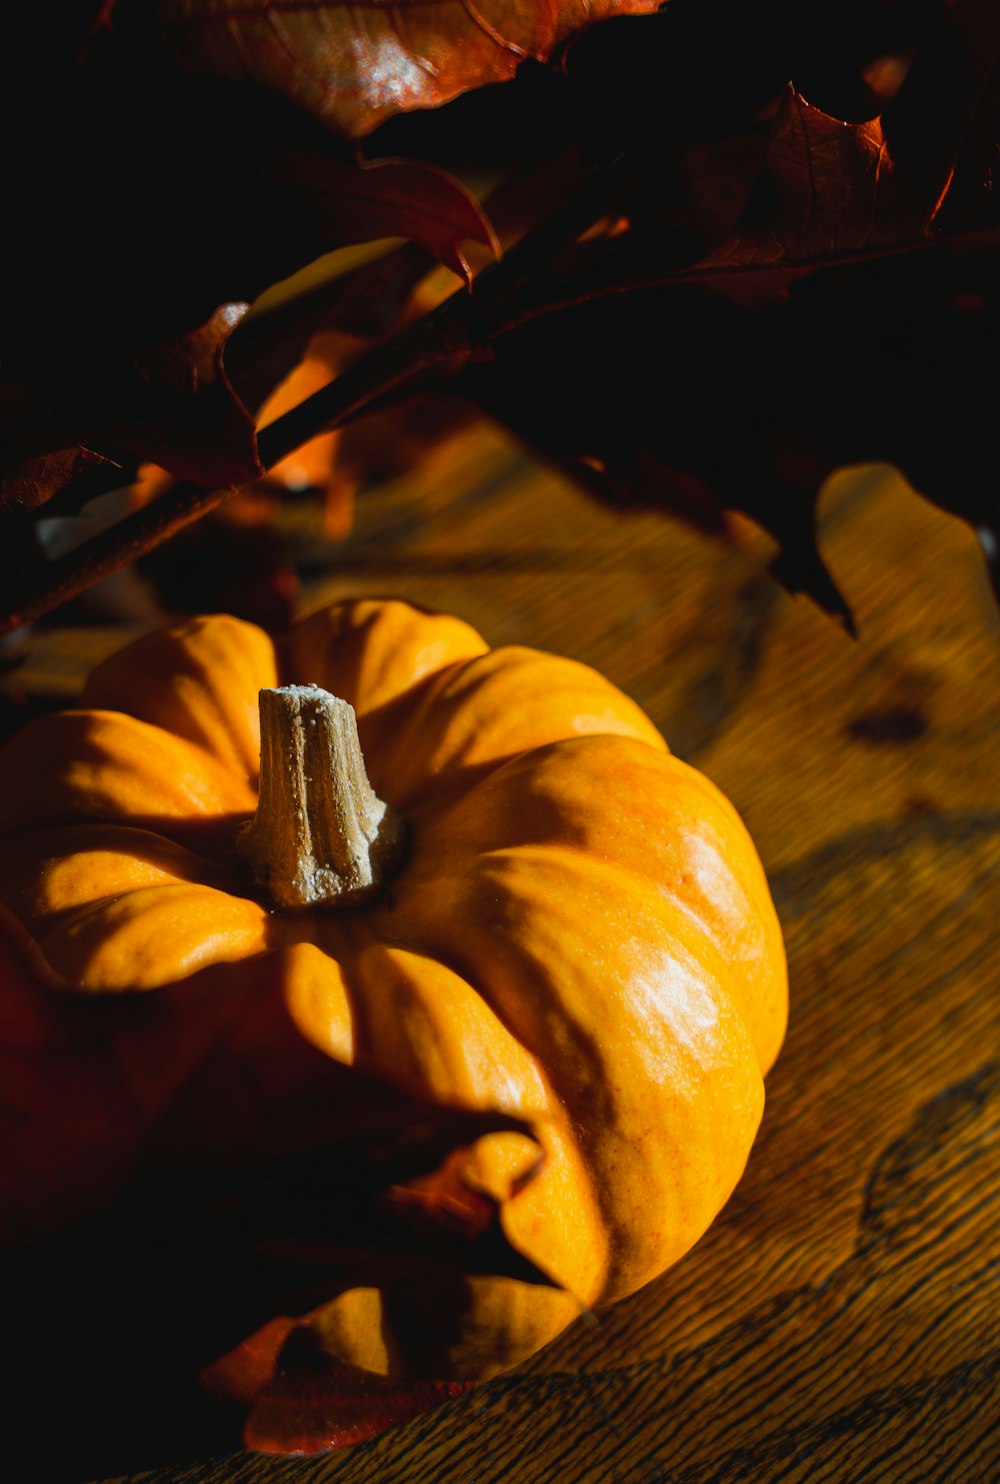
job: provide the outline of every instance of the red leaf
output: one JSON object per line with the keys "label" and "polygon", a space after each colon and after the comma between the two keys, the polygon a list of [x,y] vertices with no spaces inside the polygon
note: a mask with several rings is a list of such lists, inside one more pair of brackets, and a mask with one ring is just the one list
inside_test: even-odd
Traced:
{"label": "red leaf", "polygon": [[261,163],[264,178],[289,195],[305,216],[306,245],[318,252],[384,237],[405,237],[429,250],[434,256],[468,282],[472,278],[460,245],[466,238],[484,244],[497,256],[499,249],[492,226],[471,194],[446,171],[425,163],[400,159],[386,159],[369,162],[347,162],[317,151],[287,150],[264,156]]}
{"label": "red leaf", "polygon": [[55,450],[26,458],[0,461],[0,509],[25,511],[34,509],[72,485],[81,502],[120,486],[125,478],[120,465],[85,447],[80,446]]}
{"label": "red leaf", "polygon": [[214,486],[243,484],[263,472],[257,453],[254,418],[232,386],[222,363],[225,344],[248,307],[244,304],[226,304],[219,307],[209,320],[191,333],[174,338],[132,360],[133,367],[152,394],[147,415],[141,405],[134,408],[128,425],[109,434],[116,442],[181,477]]}
{"label": "red leaf", "polygon": [[80,1014],[79,1009],[40,989],[4,937],[0,937],[0,1244],[7,1248],[24,1241],[33,1243],[53,1228],[78,1220],[113,1199],[135,1157],[138,1136],[120,1080],[110,1073],[107,1022]]}
{"label": "red leaf", "polygon": [[1000,29],[991,0],[957,0],[943,12],[933,36],[922,47],[900,89],[881,115],[860,123],[846,122],[814,106],[791,85],[779,100],[761,161],[754,135],[681,144],[668,154],[663,171],[623,204],[635,228],[604,239],[584,241],[542,276],[514,315],[536,312],[535,304],[576,303],[608,292],[690,282],[753,306],[786,297],[793,282],[832,266],[923,249],[944,237],[978,237],[988,246],[1000,224],[991,184],[1000,124]]}
{"label": "red leaf", "polygon": [[771,133],[764,170],[733,236],[697,265],[700,272],[709,274],[747,269],[812,269],[827,260],[924,237],[937,199],[925,201],[897,171],[879,117],[862,124],[847,124],[812,106],[791,87],[782,99]]}
{"label": "red leaf", "polygon": [[[127,452],[165,468],[176,475],[215,487],[243,483],[261,473],[252,416],[230,384],[222,365],[222,347],[247,305],[225,303],[201,326],[129,357],[116,346],[102,355],[100,346],[75,347],[56,361],[51,376],[33,383],[7,382],[0,390],[0,417],[5,422],[11,473],[23,502],[25,482],[40,476],[36,504],[64,485],[79,463],[78,444],[97,450],[98,454]],[[46,466],[39,457],[57,451],[67,451],[57,463]]]}
{"label": "red leaf", "polygon": [[260,84],[287,97],[345,135],[360,138],[396,112],[437,106],[473,88],[509,80],[525,58],[547,59],[573,32],[611,15],[640,14],[657,10],[660,0],[477,0],[398,1],[395,5],[354,6],[347,0],[161,0],[159,11],[163,38],[192,73]]}
{"label": "red leaf", "polygon": [[949,6],[935,35],[917,57],[898,94],[881,115],[861,123],[846,123],[811,105],[792,87],[784,95],[773,124],[762,173],[731,236],[696,266],[691,277],[720,283],[732,275],[763,273],[783,288],[794,278],[833,263],[920,247],[942,233],[967,234],[997,225],[989,181],[1000,117],[1000,32],[991,0],[960,0]]}
{"label": "red leaf", "polygon": [[[306,1454],[355,1444],[466,1392],[473,1383],[430,1380],[398,1381],[339,1362],[321,1353],[305,1328],[291,1328],[279,1351],[274,1372],[254,1398],[244,1430],[245,1445],[261,1451]],[[227,1359],[229,1382],[235,1380],[241,1363],[234,1357]],[[273,1342],[282,1332],[277,1325],[269,1338]]]}

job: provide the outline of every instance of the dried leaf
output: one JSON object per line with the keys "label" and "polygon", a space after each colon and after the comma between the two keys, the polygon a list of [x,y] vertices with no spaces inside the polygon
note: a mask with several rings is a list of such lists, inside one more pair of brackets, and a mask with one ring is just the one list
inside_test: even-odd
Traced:
{"label": "dried leaf", "polygon": [[249,0],[160,0],[159,19],[164,39],[185,66],[198,75],[252,82],[284,95],[347,137],[362,137],[395,112],[436,107],[470,89],[509,80],[525,58],[547,59],[571,34],[610,15],[642,14],[656,9],[660,0],[565,0],[545,5],[536,0],[442,0],[430,5],[414,0],[360,9],[343,0]]}

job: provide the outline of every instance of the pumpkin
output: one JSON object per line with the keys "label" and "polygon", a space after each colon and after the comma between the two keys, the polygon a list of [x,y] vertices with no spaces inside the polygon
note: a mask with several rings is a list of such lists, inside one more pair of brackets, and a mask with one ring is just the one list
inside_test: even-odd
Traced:
{"label": "pumpkin", "polygon": [[[82,1019],[100,1003],[108,1069],[99,1132],[115,1127],[117,1174],[102,1171],[103,1199],[157,1129],[176,1159],[245,1161],[255,1139],[269,1164],[404,1116],[439,1117],[431,1156],[396,1171],[372,1199],[381,1238],[371,1252],[328,1230],[329,1289],[316,1288],[316,1221],[310,1228],[311,1291],[298,1312],[324,1354],[386,1376],[472,1380],[499,1372],[540,1348],[582,1312],[628,1296],[681,1257],[715,1217],[740,1177],[763,1110],[763,1081],[784,1036],[787,985],[781,936],[761,865],[739,816],[711,782],[675,757],[638,706],[585,665],[522,648],[491,649],[466,623],[394,601],[349,601],[310,617],[280,646],[256,627],[223,615],[199,618],[141,640],[96,668],[75,711],[38,718],[5,745],[0,813],[0,894],[8,935],[49,1000]],[[108,1030],[110,996],[124,1009],[118,1028]],[[187,1113],[164,1137],[178,1101]],[[59,1202],[35,1200],[48,1221]]]}

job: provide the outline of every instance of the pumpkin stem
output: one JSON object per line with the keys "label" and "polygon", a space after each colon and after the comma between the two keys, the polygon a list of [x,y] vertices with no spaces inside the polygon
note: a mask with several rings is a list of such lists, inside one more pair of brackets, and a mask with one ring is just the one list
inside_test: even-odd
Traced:
{"label": "pumpkin stem", "polygon": [[275,905],[287,908],[333,908],[357,904],[374,894],[399,863],[404,831],[399,817],[375,794],[368,779],[359,742],[355,713],[350,704],[313,684],[260,690],[261,762],[258,810],[238,839],[237,852]]}

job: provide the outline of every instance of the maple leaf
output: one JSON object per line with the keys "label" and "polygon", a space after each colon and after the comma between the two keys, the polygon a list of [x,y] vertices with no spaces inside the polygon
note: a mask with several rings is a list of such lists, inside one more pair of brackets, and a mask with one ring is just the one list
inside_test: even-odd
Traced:
{"label": "maple leaf", "polygon": [[[674,147],[655,176],[622,204],[623,219],[611,231],[583,242],[534,278],[507,308],[513,332],[496,341],[494,364],[470,370],[460,384],[587,488],[615,500],[662,505],[711,530],[727,508],[746,512],[777,539],[781,550],[772,570],[792,591],[805,591],[850,628],[850,612],[820,557],[814,529],[814,506],[824,477],[842,463],[893,461],[923,493],[976,526],[988,555],[997,518],[992,495],[991,390],[981,371],[996,329],[996,267],[989,255],[999,221],[989,178],[1000,127],[1000,24],[985,0],[965,0],[947,9],[892,102],[878,118],[855,124],[835,119],[789,88],[779,102],[765,142],[752,134]],[[544,388],[560,385],[558,406]]]}
{"label": "maple leaf", "polygon": [[[0,381],[0,503],[19,510],[36,507],[77,482],[92,454],[126,466],[117,483],[126,484],[133,464],[151,460],[182,478],[216,488],[240,484],[260,473],[252,411],[291,367],[291,361],[256,379],[257,402],[235,393],[222,363],[222,349],[238,315],[226,304],[245,303],[273,283],[332,249],[391,235],[405,238],[467,277],[463,244],[471,240],[495,250],[491,227],[467,189],[438,167],[407,160],[359,161],[321,126],[278,101],[213,84],[193,84],[127,16],[83,4],[52,41],[37,22],[19,20],[7,50],[0,110],[24,144],[4,160],[5,194],[19,227],[10,236],[0,307],[4,352]],[[54,205],[64,217],[86,223],[70,250],[52,226]],[[90,476],[80,487],[78,504],[94,491]]]}
{"label": "maple leaf", "polygon": [[[310,332],[322,323],[319,294],[299,316],[303,326],[293,344],[286,327],[270,337],[256,332],[252,342],[260,364],[251,368],[244,353],[239,394],[223,360],[229,336],[248,306],[222,304],[203,325],[132,353],[113,342],[103,353],[74,341],[52,371],[25,369],[26,381],[9,378],[0,384],[0,465],[4,468],[2,502],[30,509],[50,498],[103,455],[116,462],[128,454],[210,487],[244,484],[263,472],[257,456],[253,411],[288,373],[306,344],[305,313],[314,314]],[[260,161],[263,175],[284,198],[290,233],[304,262],[333,248],[387,236],[406,236],[463,276],[470,276],[461,244],[468,239],[496,248],[491,227],[469,193],[445,172],[419,162],[388,160],[361,165],[314,152],[271,153]],[[258,272],[253,281],[262,288],[271,275]],[[88,350],[85,369],[79,362],[82,349]]]}
{"label": "maple leaf", "polygon": [[989,175],[1000,118],[1000,32],[993,9],[981,0],[963,0],[949,7],[936,36],[917,57],[896,96],[882,114],[860,123],[845,122],[810,104],[793,86],[784,93],[774,120],[761,175],[732,234],[694,267],[696,276],[708,280],[759,273],[775,279],[782,290],[798,276],[833,264],[924,247],[944,234],[963,235],[995,228],[998,220]]}
{"label": "maple leaf", "polygon": [[[846,613],[815,548],[810,508],[837,449],[859,457],[893,456],[928,493],[945,485],[942,454],[884,414],[861,416],[846,394],[854,364],[833,325],[842,307],[845,327],[857,326],[851,285],[837,273],[859,274],[861,304],[873,283],[861,270],[878,258],[896,261],[939,242],[990,241],[996,222],[989,187],[998,128],[997,54],[1000,46],[993,7],[986,0],[967,0],[940,9],[935,26],[925,16],[915,27],[891,5],[852,6],[834,24],[791,15],[789,6],[769,3],[726,33],[739,38],[737,63],[717,60],[723,6],[674,4],[661,13],[610,27],[597,45],[594,30],[574,48],[576,148],[565,154],[576,186],[564,210],[545,214],[468,301],[471,313],[453,307],[456,336],[440,334],[428,353],[420,336],[409,336],[419,366],[390,343],[373,351],[370,370],[344,376],[342,393],[312,402],[304,418],[286,417],[266,456],[279,457],[324,409],[336,420],[356,415],[361,405],[426,378],[447,375],[464,356],[486,355],[497,340],[497,367],[467,383],[592,484],[685,507],[689,516],[718,527],[718,504],[752,510],[787,548],[782,568],[790,585],[806,586],[832,610]],[[675,342],[701,366],[696,326],[710,311],[693,307],[692,285],[768,314],[785,298],[793,304],[787,316],[719,327],[721,361],[744,365],[764,442],[751,433],[753,469],[723,468],[707,411],[689,421],[702,430],[704,448],[666,428],[661,406],[643,430],[635,410],[649,399],[640,387],[635,408],[622,408],[626,373],[610,386],[606,402],[571,435],[565,409],[541,427],[540,408],[518,407],[518,377],[526,387],[534,368],[517,368],[518,347],[533,343],[508,332],[530,317],[610,294],[679,290],[677,323],[659,303],[627,344],[603,325],[593,331],[592,351],[603,345],[626,370],[642,356],[655,322],[659,345]],[[212,119],[233,132],[243,102],[262,93],[256,71],[228,72],[232,48],[269,35],[275,99],[305,111],[292,74],[277,79],[310,26],[328,27],[332,37],[346,13],[340,6],[171,2],[171,44],[207,78],[179,157],[196,159]],[[875,95],[858,70],[879,57],[895,25],[898,44],[908,46],[922,32],[922,47],[901,89],[880,117],[852,123],[805,100],[811,85],[779,95],[788,59],[804,57],[804,77],[857,105]],[[426,244],[342,288],[339,323],[380,335],[388,325],[406,322],[405,292],[419,279]],[[308,160],[316,146],[281,129],[253,125],[254,189],[267,182],[268,162],[303,183],[296,161]],[[202,288],[232,274],[237,260],[244,278],[283,257],[275,245],[175,275],[177,294],[159,306],[162,318],[174,316],[197,282]],[[222,191],[207,217],[222,211],[237,222],[251,175],[216,168],[232,157],[217,148],[194,200]],[[788,367],[821,341],[828,347],[826,364],[812,368],[816,402],[847,411],[838,419],[811,405],[801,378],[787,396]],[[717,414],[742,423],[741,392],[733,376],[706,376]],[[419,6],[364,12],[364,24],[403,31]],[[210,78],[216,57],[223,75],[242,79],[224,108],[199,104],[222,84]],[[116,7],[112,32],[123,45],[130,37],[128,7]],[[310,240],[309,209],[294,215],[290,242]],[[560,381],[564,364],[543,355],[549,386]],[[766,135],[756,127],[769,97],[777,108]],[[307,167],[302,200],[324,201]],[[777,392],[760,405],[763,363]],[[431,8],[446,33],[451,0]],[[428,340],[451,326],[435,310]],[[851,340],[851,355],[869,359],[865,344]],[[565,367],[565,391],[573,387],[577,366]],[[897,332],[877,316],[871,322],[889,337]],[[62,570],[48,583],[53,592],[64,591]],[[99,569],[97,548],[80,566]],[[112,298],[107,310],[113,326],[121,319]],[[579,346],[582,331],[570,330],[562,338]],[[910,388],[909,366],[892,367]],[[608,231],[593,230],[604,206]],[[940,366],[931,364],[931,385],[941,380]],[[600,365],[593,386],[609,381]]]}
{"label": "maple leaf", "polygon": [[778,99],[766,138],[751,130],[720,137],[675,142],[650,180],[620,204],[626,228],[585,241],[537,276],[519,305],[512,306],[512,319],[597,296],[659,285],[690,283],[754,304],[785,297],[791,286],[805,276],[833,266],[922,249],[946,237],[990,236],[1000,223],[991,184],[1000,125],[1000,27],[990,0],[959,0],[946,7],[906,75],[899,92],[879,114],[859,123],[842,120],[812,104],[790,83]]}
{"label": "maple leaf", "polygon": [[946,181],[927,197],[897,169],[880,116],[858,125],[842,121],[809,104],[792,86],[783,95],[774,121],[762,171],[733,234],[696,264],[697,275],[733,274],[748,270],[782,270],[785,283],[798,273],[814,270],[849,254],[863,254],[925,240]]}
{"label": "maple leaf", "polygon": [[802,280],[788,298],[762,307],[680,285],[598,300],[529,322],[496,343],[493,361],[468,369],[455,384],[588,490],[613,502],[668,510],[709,531],[724,530],[724,511],[744,512],[774,537],[780,549],[773,571],[791,591],[805,591],[828,613],[850,628],[850,610],[822,561],[813,524],[816,502],[826,476],[846,464],[883,461],[895,464],[919,491],[984,534],[986,555],[996,522],[994,381],[984,371],[1000,328],[1000,264],[992,254],[953,256],[937,249],[908,258],[905,276],[891,258],[831,269]]}
{"label": "maple leaf", "polygon": [[255,83],[282,94],[346,136],[360,138],[396,112],[439,106],[468,90],[509,80],[525,58],[547,59],[573,32],[607,17],[656,11],[661,0],[463,0],[398,0],[398,4],[358,7],[342,0],[162,0],[157,11],[164,39],[185,66],[197,74]]}
{"label": "maple leaf", "polygon": [[[137,562],[137,570],[143,581],[143,593],[150,589],[162,612],[170,617],[204,611],[206,607],[242,618],[272,632],[281,632],[292,623],[300,593],[299,578],[289,563],[277,522],[278,493],[262,484],[250,484],[174,540]],[[169,489],[172,482],[164,479],[162,488]]]}

